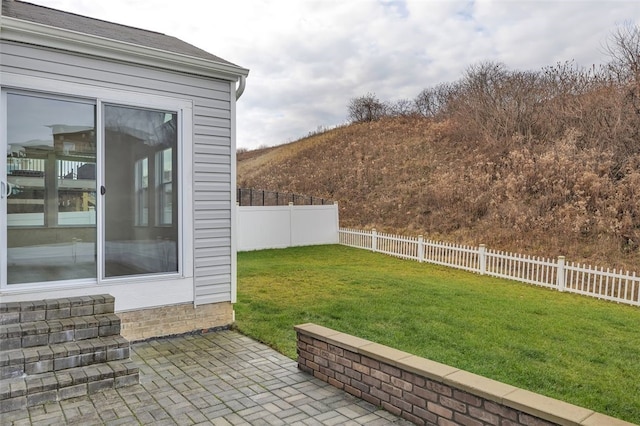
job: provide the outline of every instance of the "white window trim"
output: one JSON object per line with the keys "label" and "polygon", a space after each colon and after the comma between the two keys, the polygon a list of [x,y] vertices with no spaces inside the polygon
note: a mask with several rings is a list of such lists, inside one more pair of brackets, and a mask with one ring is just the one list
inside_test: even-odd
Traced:
{"label": "white window trim", "polygon": [[[193,201],[193,102],[189,99],[176,98],[90,85],[67,82],[4,72],[0,88],[2,94],[1,105],[6,105],[6,90],[32,91],[41,94],[94,100],[98,108],[96,119],[98,150],[103,155],[102,127],[101,108],[104,103],[125,105],[134,107],[177,111],[180,130],[178,156],[179,189],[178,193],[180,242],[179,247],[179,274],[159,274],[102,279],[101,265],[103,261],[98,262],[98,273],[96,279],[17,284],[9,286],[6,282],[6,255],[0,256],[0,294],[39,293],[44,290],[66,288],[106,288],[125,284],[136,287],[136,292],[141,290],[137,285],[149,284],[149,291],[144,291],[146,297],[157,300],[149,300],[148,306],[157,306],[167,304],[193,301],[195,292],[193,286],[194,266]],[[159,281],[175,282],[187,278],[179,298],[174,292],[161,292],[156,287]],[[102,208],[97,208],[98,241],[102,242]],[[2,200],[0,210],[0,229],[6,229],[6,211]],[[98,187],[104,182],[104,178],[101,160],[97,165]],[[0,147],[6,147],[6,131],[0,133]],[[6,129],[6,113],[0,115],[0,128]],[[6,247],[6,232],[2,232],[0,238],[1,247]],[[6,176],[6,166],[3,162],[0,166],[0,176]],[[97,251],[102,257],[102,248],[100,243]]]}

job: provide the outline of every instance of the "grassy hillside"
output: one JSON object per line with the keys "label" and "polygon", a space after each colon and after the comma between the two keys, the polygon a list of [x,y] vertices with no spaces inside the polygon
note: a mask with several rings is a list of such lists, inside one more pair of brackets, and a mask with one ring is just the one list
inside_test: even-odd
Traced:
{"label": "grassy hillside", "polygon": [[238,184],[243,187],[295,192],[333,199],[339,203],[341,226],[376,229],[474,245],[484,243],[493,248],[545,256],[566,255],[569,260],[633,270],[639,270],[640,254],[638,248],[640,225],[640,155],[627,156],[623,164],[624,174],[615,175],[613,155],[610,151],[582,147],[579,133],[570,131],[551,142],[535,145],[519,143],[500,147],[475,141],[460,142],[457,125],[451,121],[437,121],[414,117],[387,117],[377,121],[353,124],[281,146],[238,154]]}
{"label": "grassy hillside", "polygon": [[483,62],[469,67],[457,81],[425,89],[413,100],[400,100],[396,104],[380,101],[372,94],[352,99],[347,108],[352,124],[281,146],[239,154],[238,159],[238,184],[244,187],[302,193],[335,200],[340,203],[341,225],[423,236],[428,238],[471,244],[485,243],[492,248],[544,256],[566,255],[568,260],[640,271],[640,27],[628,24],[617,29],[605,44],[612,61],[600,67],[581,68],[568,61],[538,71],[510,71],[501,63]]}

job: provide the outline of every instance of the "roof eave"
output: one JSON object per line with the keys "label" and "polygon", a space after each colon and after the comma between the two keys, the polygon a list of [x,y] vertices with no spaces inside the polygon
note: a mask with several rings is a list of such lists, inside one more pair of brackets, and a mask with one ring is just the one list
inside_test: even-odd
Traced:
{"label": "roof eave", "polygon": [[109,59],[203,76],[233,81],[237,81],[242,76],[247,77],[250,70],[234,65],[144,46],[59,28],[14,18],[2,16],[0,24],[0,39],[31,44]]}

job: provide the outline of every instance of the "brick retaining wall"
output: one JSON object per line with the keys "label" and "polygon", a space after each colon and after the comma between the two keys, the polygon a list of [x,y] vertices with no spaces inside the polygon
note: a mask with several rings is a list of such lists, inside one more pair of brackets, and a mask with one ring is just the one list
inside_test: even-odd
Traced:
{"label": "brick retaining wall", "polygon": [[382,345],[313,324],[297,325],[298,365],[300,369],[353,395],[381,407],[418,425],[456,426],[542,426],[555,425],[578,426],[632,426],[632,424],[583,408],[521,389]]}
{"label": "brick retaining wall", "polygon": [[198,330],[204,330],[231,325],[233,321],[233,305],[229,302],[223,302],[195,306],[191,303],[172,305],[132,311],[121,311],[117,313],[122,322],[121,334],[130,341],[137,341],[155,337],[180,334]]}

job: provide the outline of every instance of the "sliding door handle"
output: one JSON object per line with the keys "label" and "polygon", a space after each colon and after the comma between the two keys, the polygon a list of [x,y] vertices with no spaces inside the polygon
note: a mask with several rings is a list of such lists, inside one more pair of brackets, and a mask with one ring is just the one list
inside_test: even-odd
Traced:
{"label": "sliding door handle", "polygon": [[101,195],[105,195],[106,191],[106,188],[104,186],[100,186],[100,193]]}
{"label": "sliding door handle", "polygon": [[12,191],[12,185],[7,182],[3,181],[0,181],[0,199],[7,198],[11,195]]}

